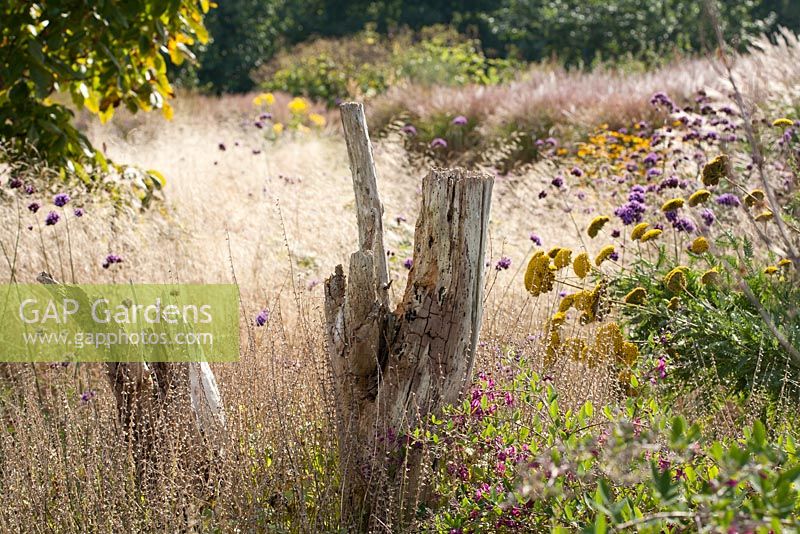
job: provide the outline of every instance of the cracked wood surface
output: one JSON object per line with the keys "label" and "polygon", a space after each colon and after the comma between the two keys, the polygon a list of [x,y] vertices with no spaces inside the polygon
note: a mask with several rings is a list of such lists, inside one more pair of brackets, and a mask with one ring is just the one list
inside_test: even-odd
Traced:
{"label": "cracked wood surface", "polygon": [[343,484],[344,515],[355,521],[364,521],[387,488],[408,482],[410,488],[417,486],[420,460],[418,453],[405,458],[405,477],[397,475],[398,470],[384,464],[402,446],[397,438],[406,435],[432,412],[457,400],[471,379],[481,320],[484,264],[493,178],[486,174],[454,169],[434,169],[423,179],[421,211],[416,224],[413,262],[402,301],[390,312],[384,278],[386,265],[374,168],[361,104],[344,104],[341,109],[352,169],[359,231],[359,250],[351,255],[347,277],[341,264],[325,284],[326,331],[338,414],[338,433]]}

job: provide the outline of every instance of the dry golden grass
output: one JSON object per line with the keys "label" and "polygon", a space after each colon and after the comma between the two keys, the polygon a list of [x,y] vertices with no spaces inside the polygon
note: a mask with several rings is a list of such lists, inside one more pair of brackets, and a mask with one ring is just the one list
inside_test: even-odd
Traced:
{"label": "dry golden grass", "polygon": [[[354,206],[345,144],[336,132],[338,117],[330,113],[326,132],[286,135],[274,144],[266,142],[252,125],[252,96],[217,98],[184,96],[177,102],[175,119],[168,123],[159,116],[118,117],[107,127],[85,120],[89,136],[115,160],[160,170],[168,179],[163,202],[145,213],[121,213],[74,190],[73,206],[83,205],[87,215],[58,225],[40,229],[21,199],[5,199],[0,210],[0,239],[10,261],[0,261],[0,281],[8,281],[12,262],[19,282],[33,282],[37,273],[46,269],[62,280],[82,282],[238,282],[243,302],[241,361],[214,366],[228,414],[228,427],[215,447],[189,442],[179,426],[165,418],[160,427],[159,451],[148,462],[140,483],[133,474],[132,454],[117,437],[113,397],[100,370],[92,365],[5,367],[0,396],[0,485],[5,504],[0,516],[2,531],[285,531],[328,531],[336,527],[339,502],[331,403],[321,327],[322,281],[356,245]],[[367,107],[367,113],[380,119],[398,98],[417,114],[473,111],[494,128],[523,117],[589,125],[634,119],[656,89],[683,96],[705,85],[715,85],[718,74],[698,60],[649,74],[626,77],[609,73],[585,75],[538,69],[512,85],[488,88],[402,88]],[[538,192],[547,188],[555,170],[544,161],[513,177],[498,177],[493,198],[485,317],[479,366],[490,370],[503,350],[512,347],[541,363],[541,346],[537,336],[542,317],[556,307],[558,290],[535,300],[524,293],[520,273],[532,249],[529,233],[539,234],[545,248],[557,245],[581,248],[579,232],[604,201],[596,198],[567,216],[563,204],[552,196],[539,201]],[[390,265],[395,301],[401,294],[406,272],[401,263],[411,252],[422,170],[410,166],[401,146],[387,138],[374,147],[385,211],[386,247],[394,253]],[[603,367],[591,371],[571,362],[556,369],[554,376],[569,404],[591,399],[599,404],[613,394]],[[797,66],[788,67],[780,49],[746,60],[745,73],[755,64],[780,74],[765,91],[779,91],[783,79],[797,80]],[[125,258],[120,270],[105,270],[100,266],[109,252]],[[262,307],[273,312],[267,327],[254,328],[251,320]],[[504,255],[513,259],[509,271],[496,271],[492,265]],[[98,393],[88,404],[78,399],[88,389]],[[37,194],[47,200],[56,190]]]}

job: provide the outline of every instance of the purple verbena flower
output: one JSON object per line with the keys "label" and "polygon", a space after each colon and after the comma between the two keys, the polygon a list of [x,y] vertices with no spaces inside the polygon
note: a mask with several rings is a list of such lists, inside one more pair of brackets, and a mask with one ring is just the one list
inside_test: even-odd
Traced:
{"label": "purple verbena flower", "polygon": [[654,152],[650,152],[643,160],[644,165],[649,168],[655,166],[658,162],[660,158],[658,154]]}
{"label": "purple verbena flower", "polygon": [[452,120],[452,124],[455,125],[461,126],[466,125],[468,122],[468,118],[462,115],[458,115]]}
{"label": "purple verbena flower", "polygon": [[620,256],[618,252],[614,251],[609,255],[609,259],[613,261],[618,261]]}
{"label": "purple verbena flower", "polygon": [[573,176],[580,177],[582,177],[584,173],[579,167],[575,166],[570,172]]}
{"label": "purple verbena flower", "polygon": [[507,257],[503,257],[496,263],[495,268],[498,271],[503,270],[507,270],[511,265],[511,259]]}
{"label": "purple verbena flower", "polygon": [[704,208],[701,213],[700,216],[706,226],[711,226],[715,220],[715,216],[713,212],[708,208]]}
{"label": "purple verbena flower", "polygon": [[220,142],[218,145],[218,149],[221,151],[226,151],[226,145],[224,143]]}
{"label": "purple verbena flower", "polygon": [[81,208],[75,208],[74,213],[75,217],[82,217],[84,214],[85,213],[83,209]]}
{"label": "purple verbena flower", "polygon": [[716,203],[723,206],[732,207],[737,207],[741,205],[741,201],[735,194],[731,193],[725,193],[720,195],[715,199]]}
{"label": "purple verbena flower", "polygon": [[64,207],[71,199],[69,195],[65,193],[61,193],[54,196],[53,203],[58,207]]}
{"label": "purple verbena flower", "polygon": [[106,258],[104,264],[103,262],[103,267],[104,269],[108,269],[111,265],[121,263],[123,262],[123,260],[120,256],[113,254],[109,254]]}
{"label": "purple verbena flower", "polygon": [[34,185],[30,184],[26,184],[24,189],[26,194],[30,195],[36,192],[36,189]]}
{"label": "purple verbena flower", "polygon": [[692,233],[696,230],[696,226],[692,220],[684,217],[680,217],[677,221],[673,222],[673,226],[677,231],[681,232]]}
{"label": "purple verbena flower", "polygon": [[19,178],[14,177],[9,180],[8,184],[11,189],[17,189],[21,187],[22,187],[23,183]]}
{"label": "purple verbena flower", "polygon": [[261,327],[266,324],[268,320],[270,315],[268,309],[263,309],[255,316],[255,322],[256,326]]}
{"label": "purple verbena flower", "polygon": [[664,179],[660,182],[658,186],[658,190],[661,191],[668,188],[675,188],[679,187],[680,183],[679,179],[674,175]]}
{"label": "purple verbena flower", "polygon": [[538,194],[538,198],[541,199],[546,198],[547,196],[547,192],[543,190]]}
{"label": "purple verbena flower", "polygon": [[542,242],[539,236],[533,233],[531,233],[530,236],[530,240],[535,244],[538,246],[542,246]]}
{"label": "purple verbena flower", "polygon": [[413,125],[409,124],[407,124],[400,130],[404,133],[411,136],[416,136],[417,134],[417,130]]}
{"label": "purple verbena flower", "polygon": [[663,106],[669,109],[670,111],[674,111],[677,107],[675,105],[667,95],[666,93],[662,92],[657,92],[650,98],[650,103],[656,107]]}
{"label": "purple verbena flower", "polygon": [[49,212],[45,220],[45,223],[47,226],[56,225],[60,218],[59,214],[53,211]]}
{"label": "purple verbena flower", "polygon": [[431,141],[430,146],[432,148],[447,148],[448,144],[446,140],[442,138],[437,137]]}
{"label": "purple verbena flower", "polygon": [[80,395],[80,399],[82,403],[87,403],[93,399],[96,395],[95,391],[91,390],[87,390]]}
{"label": "purple verbena flower", "polygon": [[33,202],[27,206],[27,209],[33,213],[35,213],[40,209],[40,205],[36,202]]}
{"label": "purple verbena flower", "polygon": [[646,206],[638,201],[632,200],[615,210],[614,214],[619,217],[625,226],[637,223],[642,222],[643,215],[646,210]]}
{"label": "purple verbena flower", "polygon": [[564,182],[563,177],[559,175],[554,178],[551,182],[552,185],[557,188],[561,188],[563,186]]}
{"label": "purple verbena flower", "polygon": [[404,260],[403,265],[405,268],[410,270],[413,266],[413,260],[412,258],[408,258]]}

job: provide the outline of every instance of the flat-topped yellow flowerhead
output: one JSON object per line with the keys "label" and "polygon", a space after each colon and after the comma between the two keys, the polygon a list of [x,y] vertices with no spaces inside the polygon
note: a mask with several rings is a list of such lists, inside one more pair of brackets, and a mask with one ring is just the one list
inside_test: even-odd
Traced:
{"label": "flat-topped yellow flowerhead", "polygon": [[696,254],[701,254],[707,252],[709,249],[709,244],[706,238],[702,236],[695,239],[691,244],[689,248],[690,251]]}
{"label": "flat-topped yellow flowerhead", "polygon": [[253,99],[253,105],[258,107],[263,105],[270,106],[274,103],[275,99],[273,93],[262,93],[258,95]]}
{"label": "flat-topped yellow flowerhead", "polygon": [[679,293],[686,285],[685,267],[679,266],[673,269],[665,276],[664,281],[667,288],[674,293]]}
{"label": "flat-topped yellow flowerhead", "polygon": [[624,296],[623,301],[627,304],[642,304],[646,297],[646,290],[642,287],[636,287]]}
{"label": "flat-topped yellow flowerhead", "polygon": [[708,286],[715,285],[719,282],[720,278],[720,274],[716,267],[706,271],[702,276],[700,280],[702,284]]}
{"label": "flat-topped yellow flowerhead", "polygon": [[777,273],[779,269],[775,266],[769,266],[765,268],[763,272],[768,275],[772,275]]}
{"label": "flat-topped yellow flowerhead", "polygon": [[793,125],[793,123],[790,119],[786,118],[780,118],[773,121],[772,126],[777,127],[789,127]]}
{"label": "flat-topped yellow flowerhead", "polygon": [[554,258],[554,265],[559,269],[563,268],[569,265],[571,261],[572,250],[566,248],[562,248],[557,253]]}
{"label": "flat-topped yellow flowerhead", "polygon": [[545,366],[551,366],[556,362],[559,350],[561,346],[561,339],[560,334],[557,328],[553,328],[550,332],[547,345],[546,345],[544,361]]}
{"label": "flat-topped yellow flowerhead", "polygon": [[646,232],[650,224],[643,222],[636,225],[633,229],[631,233],[631,239],[635,241],[640,239]]}
{"label": "flat-topped yellow flowerhead", "polygon": [[772,211],[770,210],[765,210],[765,211],[761,213],[755,217],[755,220],[761,222],[765,222],[770,220],[773,219],[774,215]]}
{"label": "flat-topped yellow flowerhead", "polygon": [[576,275],[580,278],[585,278],[591,270],[591,266],[588,255],[585,251],[576,257],[573,261],[573,269]]}
{"label": "flat-topped yellow flowerhead", "polygon": [[624,339],[618,324],[614,322],[610,322],[604,324],[597,328],[595,340],[595,350],[602,354],[617,355],[622,349]]}
{"label": "flat-topped yellow flowerhead", "polygon": [[652,229],[646,232],[642,236],[640,241],[643,243],[659,237],[663,232],[661,229]]}
{"label": "flat-topped yellow flowerhead", "polygon": [[688,204],[691,208],[699,205],[703,203],[709,199],[711,194],[707,189],[700,189],[691,195],[688,200]]}
{"label": "flat-topped yellow flowerhead", "polygon": [[664,203],[660,209],[664,212],[673,211],[683,207],[684,203],[684,198],[672,198]]}
{"label": "flat-topped yellow flowerhead", "polygon": [[555,281],[555,267],[550,265],[550,258],[541,251],[537,251],[531,259],[528,264],[524,278],[525,287],[529,292],[535,296],[551,291]]}
{"label": "flat-topped yellow flowerhead", "polygon": [[754,189],[745,195],[743,200],[745,204],[748,208],[753,206],[759,203],[764,201],[765,197],[764,191],[760,189]]}
{"label": "flat-topped yellow flowerhead", "polygon": [[595,265],[599,267],[606,260],[613,254],[615,249],[613,245],[607,245],[602,248],[598,254],[595,259]]}
{"label": "flat-topped yellow flowerhead", "polygon": [[569,310],[572,306],[574,302],[575,298],[575,294],[566,294],[562,299],[559,304],[558,311],[561,312],[565,312]]}
{"label": "flat-topped yellow flowerhead", "polygon": [[709,186],[717,185],[723,177],[727,176],[729,160],[728,156],[721,154],[714,158],[705,165],[702,171],[702,181],[704,185]]}
{"label": "flat-topped yellow flowerhead", "polygon": [[593,219],[588,227],[587,231],[588,235],[592,238],[596,237],[599,232],[606,223],[610,220],[608,216],[598,216]]}

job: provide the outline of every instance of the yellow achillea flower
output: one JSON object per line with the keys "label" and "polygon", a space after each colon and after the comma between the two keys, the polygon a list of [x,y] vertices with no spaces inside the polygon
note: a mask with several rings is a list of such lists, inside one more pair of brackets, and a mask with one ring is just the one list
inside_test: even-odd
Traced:
{"label": "yellow achillea flower", "polygon": [[275,99],[273,93],[261,93],[254,98],[252,102],[254,106],[259,106],[263,105],[270,106],[274,103]]}
{"label": "yellow achillea flower", "polygon": [[793,123],[790,119],[786,118],[780,118],[773,121],[772,126],[777,127],[788,127],[793,125]]}
{"label": "yellow achillea flower", "polygon": [[772,275],[778,272],[778,268],[775,266],[769,266],[765,268],[763,272],[768,275]]}
{"label": "yellow achillea flower", "polygon": [[561,249],[561,247],[554,247],[550,249],[547,254],[550,258],[555,258],[558,253]]}
{"label": "yellow achillea flower", "polygon": [[603,284],[599,284],[591,291],[583,290],[575,294],[574,303],[575,309],[583,312],[581,319],[582,324],[590,323],[596,319],[600,310],[600,304],[604,289]]}
{"label": "yellow achillea flower", "polygon": [[595,350],[601,355],[612,355],[616,356],[622,349],[624,339],[618,324],[613,322],[601,325],[596,331]]}
{"label": "yellow achillea flower", "polygon": [[550,259],[542,251],[538,251],[531,259],[527,267],[524,279],[526,289],[535,296],[552,290],[555,279],[555,274],[550,265]]}
{"label": "yellow achillea flower", "polygon": [[688,200],[688,206],[693,207],[703,203],[709,199],[711,194],[707,189],[702,189],[697,191],[690,196]]}
{"label": "yellow achillea flower", "polygon": [[295,97],[290,101],[288,105],[288,109],[295,114],[301,114],[305,112],[308,107],[308,103],[304,98],[300,97]]}
{"label": "yellow achillea flower", "polygon": [[572,306],[574,302],[575,298],[575,294],[566,294],[562,299],[559,304],[558,311],[561,312],[565,312],[569,310]]}
{"label": "yellow achillea flower", "polygon": [[558,353],[561,343],[560,335],[557,329],[553,329],[550,333],[547,345],[546,345],[544,361],[545,366],[551,366],[556,362]]}
{"label": "yellow achillea flower", "polygon": [[541,250],[537,250],[539,251],[535,252],[528,264],[524,277],[524,283],[526,290],[531,291],[531,289],[536,271],[536,266],[535,261],[545,253]]}
{"label": "yellow achillea flower", "polygon": [[275,134],[280,135],[284,130],[284,125],[281,123],[277,123],[273,124],[273,130]]}
{"label": "yellow achillea flower", "polygon": [[588,227],[587,231],[588,235],[592,238],[596,237],[599,232],[606,223],[610,220],[608,216],[598,216],[593,219]]}
{"label": "yellow achillea flower", "polygon": [[555,327],[559,327],[563,324],[566,319],[566,313],[562,312],[559,311],[552,316],[550,320],[551,324]]}
{"label": "yellow achillea flower", "polygon": [[684,198],[673,198],[664,203],[661,208],[662,212],[672,211],[676,210],[684,206]]}
{"label": "yellow achillea flower", "polygon": [[716,268],[712,268],[707,271],[702,275],[700,280],[702,284],[707,285],[714,285],[719,282],[720,277],[720,273]]}
{"label": "yellow achillea flower", "polygon": [[614,245],[607,245],[602,248],[598,254],[595,259],[595,265],[599,267],[602,263],[608,259],[610,255],[614,253]]}
{"label": "yellow achillea flower", "polygon": [[641,238],[641,242],[644,242],[643,243],[656,238],[660,236],[662,234],[662,230],[660,229],[653,229],[644,233],[644,234]]}
{"label": "yellow achillea flower", "polygon": [[571,258],[572,250],[567,248],[563,248],[559,250],[554,259],[555,266],[559,269],[563,268],[567,266],[571,263]]}
{"label": "yellow achillea flower", "polygon": [[622,361],[624,363],[629,366],[633,365],[636,361],[639,355],[639,351],[637,346],[633,342],[624,342],[620,351],[619,352],[619,357]]}
{"label": "yellow achillea flower", "polygon": [[705,165],[702,171],[702,181],[704,185],[709,186],[717,185],[722,177],[726,176],[728,167],[729,159],[726,155],[722,154],[717,156]]}
{"label": "yellow achillea flower", "polygon": [[667,306],[669,310],[677,310],[680,306],[680,300],[678,296],[671,298]]}
{"label": "yellow achillea flower", "polygon": [[751,207],[764,200],[765,194],[763,190],[759,189],[755,189],[744,196],[744,202],[747,207]]}
{"label": "yellow achillea flower", "polygon": [[773,212],[769,210],[765,210],[765,211],[761,213],[757,216],[756,215],[755,220],[761,222],[765,222],[771,220],[773,217]]}
{"label": "yellow achillea flower", "polygon": [[585,251],[576,257],[573,262],[573,269],[576,275],[580,278],[585,278],[590,271],[591,267],[588,255]]}
{"label": "yellow achillea flower", "polygon": [[326,121],[325,117],[319,114],[315,113],[311,113],[308,117],[312,124],[320,128],[326,126]]}
{"label": "yellow achillea flower", "polygon": [[635,241],[641,238],[646,232],[650,224],[643,222],[636,225],[633,229],[631,233],[631,239]]}
{"label": "yellow achillea flower", "polygon": [[680,266],[674,268],[665,276],[664,281],[667,288],[674,293],[678,293],[685,287],[686,283],[685,267]]}
{"label": "yellow achillea flower", "polygon": [[623,301],[627,304],[642,304],[646,296],[646,290],[642,287],[636,287],[624,296]]}
{"label": "yellow achillea flower", "polygon": [[777,262],[777,266],[780,267],[787,267],[787,268],[792,265],[792,261],[788,259],[784,258]]}
{"label": "yellow achillea flower", "polygon": [[690,251],[696,254],[701,254],[709,250],[709,244],[706,238],[702,236],[695,239],[691,244],[689,248]]}

